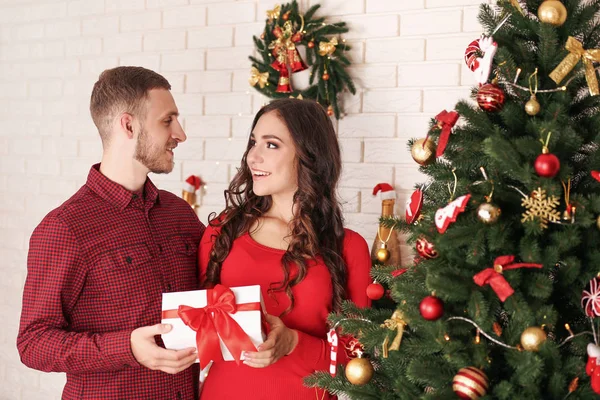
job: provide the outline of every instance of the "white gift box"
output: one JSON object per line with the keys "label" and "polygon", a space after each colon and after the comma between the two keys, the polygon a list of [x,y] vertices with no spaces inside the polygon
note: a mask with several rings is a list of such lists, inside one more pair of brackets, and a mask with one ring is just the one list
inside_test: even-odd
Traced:
{"label": "white gift box", "polygon": [[[229,288],[234,293],[236,305],[251,303],[260,303],[260,310],[240,311],[229,315],[243,330],[248,336],[256,348],[267,339],[263,330],[262,315],[264,305],[259,285],[252,286],[234,287]],[[161,335],[166,348],[177,350],[196,346],[196,332],[185,324],[178,316],[171,318],[163,318],[162,323],[172,325],[172,330],[165,334]],[[207,290],[198,290],[194,291],[163,293],[162,304],[162,311],[177,310],[180,305],[184,305],[196,308],[202,308],[207,306]],[[225,361],[232,361],[235,359],[219,337],[221,353]]]}

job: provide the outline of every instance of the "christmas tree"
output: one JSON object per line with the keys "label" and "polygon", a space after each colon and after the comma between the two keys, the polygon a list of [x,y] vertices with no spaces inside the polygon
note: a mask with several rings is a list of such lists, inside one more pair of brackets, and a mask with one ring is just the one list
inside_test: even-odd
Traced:
{"label": "christmas tree", "polygon": [[600,1],[508,0],[480,7],[479,19],[486,33],[466,47],[465,60],[477,79],[470,100],[458,102],[452,112],[441,111],[431,122],[431,130],[409,143],[413,156],[429,179],[414,192],[405,218],[385,218],[383,222],[406,234],[417,250],[412,265],[373,267],[372,278],[389,286],[396,309],[358,309],[346,303],[343,314],[329,317],[333,327],[360,340],[365,358],[352,360],[345,369],[339,365],[335,376],[318,372],[305,382],[354,399],[596,399],[600,390],[600,365],[597,366],[600,305],[600,172],[600,96],[594,63],[600,60]]}

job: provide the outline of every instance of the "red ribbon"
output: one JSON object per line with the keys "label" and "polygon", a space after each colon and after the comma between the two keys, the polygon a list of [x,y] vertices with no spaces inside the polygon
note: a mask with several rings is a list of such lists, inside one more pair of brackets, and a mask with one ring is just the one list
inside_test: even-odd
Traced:
{"label": "red ribbon", "polygon": [[248,336],[230,314],[234,314],[239,311],[248,311],[261,310],[260,302],[252,303],[236,304],[234,294],[229,287],[218,284],[212,289],[207,290],[207,306],[200,308],[195,308],[181,304],[177,310],[166,310],[162,312],[162,319],[179,317],[188,326],[196,332],[196,341],[201,369],[205,368],[210,361],[223,360],[219,341],[219,337],[232,355],[239,366],[242,351],[258,351]]}
{"label": "red ribbon", "polygon": [[502,275],[503,271],[526,267],[527,268],[542,268],[543,264],[527,263],[513,263],[515,257],[512,255],[504,255],[496,258],[494,262],[494,268],[488,268],[480,272],[473,277],[474,280],[477,285],[482,286],[489,284],[501,300],[503,302],[515,292],[510,285]]}
{"label": "red ribbon", "polygon": [[434,117],[438,121],[438,125],[442,130],[440,135],[436,152],[436,157],[442,156],[448,143],[452,128],[453,128],[459,118],[459,114],[454,111],[448,112],[444,110]]}

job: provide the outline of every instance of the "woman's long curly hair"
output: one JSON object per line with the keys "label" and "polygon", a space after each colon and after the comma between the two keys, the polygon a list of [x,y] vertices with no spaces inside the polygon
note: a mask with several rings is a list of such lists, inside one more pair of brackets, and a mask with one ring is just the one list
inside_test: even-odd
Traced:
{"label": "woman's long curly hair", "polygon": [[[272,283],[269,292],[285,291],[292,303],[281,315],[289,313],[294,305],[294,297],[291,288],[301,282],[307,274],[307,260],[321,256],[331,275],[333,290],[332,310],[339,311],[346,296],[346,265],[342,257],[344,234],[342,212],[336,197],[336,190],[341,170],[341,156],[336,134],[330,119],[321,105],[312,101],[293,99],[278,99],[265,106],[257,113],[252,124],[252,132],[261,116],[272,111],[286,124],[294,143],[296,152],[298,188],[294,195],[294,217],[290,223],[291,231],[289,246],[282,259],[284,281]],[[207,268],[205,286],[212,287],[219,282],[222,264],[230,252],[234,240],[247,232],[261,216],[272,207],[272,196],[257,196],[253,191],[252,174],[247,164],[247,155],[251,147],[249,138],[248,146],[242,158],[240,168],[225,192],[226,208],[219,216],[212,214],[209,222],[212,226],[221,227],[220,234],[216,237]],[[290,265],[297,264],[298,274],[290,274]]]}

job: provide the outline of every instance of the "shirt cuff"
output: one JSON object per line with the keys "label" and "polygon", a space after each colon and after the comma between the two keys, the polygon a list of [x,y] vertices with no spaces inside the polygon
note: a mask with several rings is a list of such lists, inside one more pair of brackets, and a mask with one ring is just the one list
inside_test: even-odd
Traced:
{"label": "shirt cuff", "polygon": [[326,340],[318,338],[303,332],[296,330],[298,334],[298,342],[295,348],[288,356],[301,365],[306,368],[308,368],[312,371],[321,370],[328,370],[329,360],[323,356],[330,353],[326,352],[327,346]]}
{"label": "shirt cuff", "polygon": [[103,334],[105,341],[104,346],[107,362],[113,365],[117,368],[130,367],[141,367],[133,355],[131,348],[131,331],[120,331],[118,332],[114,332]]}

